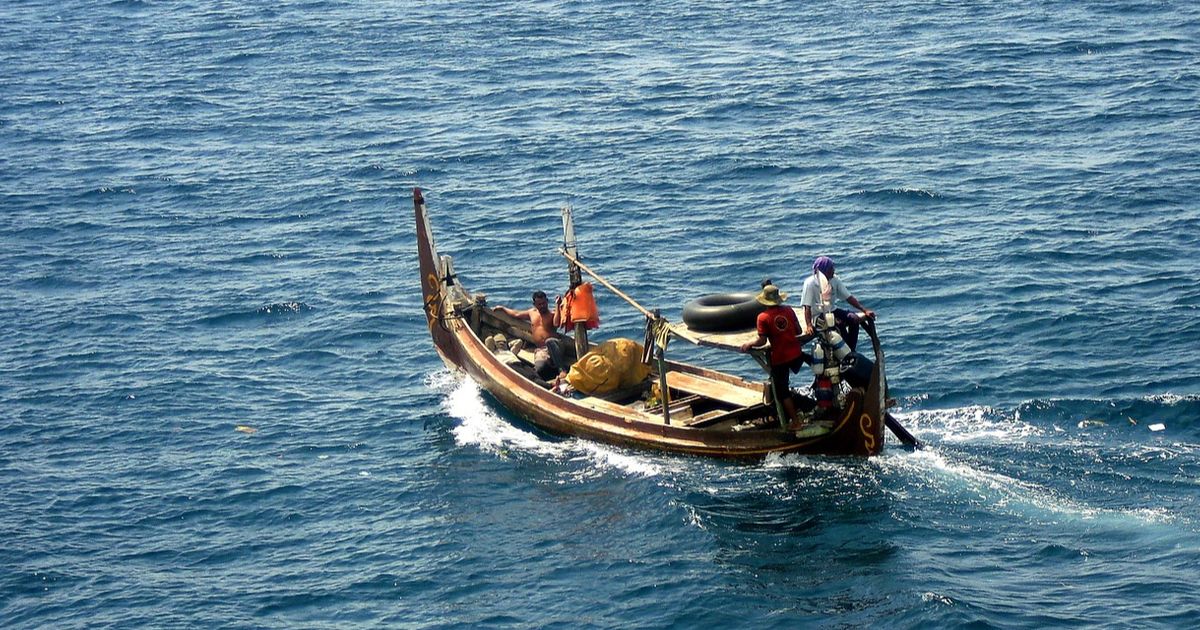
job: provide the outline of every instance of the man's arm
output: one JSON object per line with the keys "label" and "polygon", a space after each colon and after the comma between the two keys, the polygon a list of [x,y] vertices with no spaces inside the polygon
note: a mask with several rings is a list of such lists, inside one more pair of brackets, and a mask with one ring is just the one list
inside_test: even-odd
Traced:
{"label": "man's arm", "polygon": [[813,333],[813,319],[811,306],[805,304],[803,307],[804,320],[803,322],[804,326],[803,333],[805,335],[809,335]]}
{"label": "man's arm", "polygon": [[865,315],[869,319],[874,319],[876,313],[862,305],[855,296],[851,295],[846,300],[849,304],[857,309]]}
{"label": "man's arm", "polygon": [[498,312],[502,312],[514,318],[528,321],[531,320],[531,315],[529,311],[519,311],[503,306],[496,306],[493,310]]}
{"label": "man's arm", "polygon": [[744,353],[749,351],[751,348],[764,346],[763,345],[767,342],[767,338],[760,333],[755,341],[746,343],[741,345],[740,351]]}

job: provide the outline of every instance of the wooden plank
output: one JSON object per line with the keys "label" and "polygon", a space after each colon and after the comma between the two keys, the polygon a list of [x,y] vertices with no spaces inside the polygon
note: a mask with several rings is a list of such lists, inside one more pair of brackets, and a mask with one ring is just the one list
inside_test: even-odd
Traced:
{"label": "wooden plank", "polygon": [[[711,333],[692,330],[683,322],[672,324],[672,332],[677,336],[696,345],[705,346],[734,351],[739,351],[741,345],[754,342],[758,335],[757,331],[753,328],[742,331]],[[799,307],[792,307],[799,319],[803,328],[803,310]],[[798,338],[803,345],[812,339],[813,335],[806,336],[802,335]]]}
{"label": "wooden plank", "polygon": [[742,344],[753,342],[757,337],[757,333],[753,328],[743,331],[716,333],[693,331],[683,322],[671,324],[672,334],[695,345],[713,347],[726,350],[738,351]]}
{"label": "wooden plank", "polygon": [[[686,408],[688,409],[687,413],[689,418],[691,417],[691,404],[700,400],[702,397],[698,395],[689,395],[669,401],[670,405],[669,407],[672,417],[681,409]],[[662,405],[658,404],[646,408],[647,413],[661,414],[662,410]]]}
{"label": "wooden plank", "polygon": [[759,388],[741,386],[711,379],[696,375],[674,371],[668,371],[667,376],[668,386],[673,389],[699,395],[741,407],[748,407],[762,402],[763,394]]}
{"label": "wooden plank", "polygon": [[[533,338],[530,332],[528,321],[515,318],[503,312],[492,310],[492,306],[481,312],[485,318],[489,317],[493,320],[501,323],[507,326],[508,330],[506,336],[519,338],[529,344],[534,344]],[[500,326],[493,326],[499,329]]]}
{"label": "wooden plank", "polygon": [[683,424],[688,427],[698,427],[707,425],[718,421],[729,415],[729,411],[718,409],[694,417]]}
{"label": "wooden plank", "polygon": [[579,404],[583,405],[595,410],[605,412],[625,418],[628,421],[633,421],[646,422],[656,424],[662,424],[662,418],[659,416],[636,410],[626,405],[622,405],[605,400],[601,398],[588,396],[574,400]]}
{"label": "wooden plank", "polygon": [[742,421],[754,418],[770,417],[769,421],[774,427],[779,425],[770,414],[771,410],[763,403],[755,406],[738,409],[732,411],[714,410],[695,417],[684,425],[690,428],[704,428],[721,423]]}

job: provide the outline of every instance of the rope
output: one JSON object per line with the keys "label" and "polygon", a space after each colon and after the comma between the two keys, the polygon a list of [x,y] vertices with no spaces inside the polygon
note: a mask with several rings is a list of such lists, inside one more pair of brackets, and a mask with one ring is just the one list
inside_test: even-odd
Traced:
{"label": "rope", "polygon": [[645,316],[652,319],[655,315],[633,299],[621,291],[604,278],[586,266],[575,257],[570,254],[565,250],[560,250],[560,254],[570,262],[578,267],[618,296],[626,301]]}

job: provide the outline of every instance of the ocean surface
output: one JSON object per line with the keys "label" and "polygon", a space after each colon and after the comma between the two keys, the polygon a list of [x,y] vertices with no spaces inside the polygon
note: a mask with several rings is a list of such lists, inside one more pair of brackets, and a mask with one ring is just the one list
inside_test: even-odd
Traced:
{"label": "ocean surface", "polygon": [[[16,0],[0,4],[0,628],[930,628],[1194,628],[1200,623],[1200,6],[1186,1],[1066,2],[460,1],[281,0],[277,2]],[[547,435],[516,419],[441,363],[426,332],[417,272],[411,189],[425,190],[440,250],[454,256],[462,282],[494,303],[527,304],[531,290],[563,291],[559,206],[573,205],[583,258],[641,303],[676,318],[686,300],[711,292],[755,289],[765,275],[797,297],[815,255],[832,255],[848,288],[878,314],[898,418],[930,448],[912,453],[891,440],[880,458],[773,457],[754,465],[632,451]],[[601,290],[602,338],[641,336],[640,314]],[[675,345],[680,357],[754,375],[746,359]]]}

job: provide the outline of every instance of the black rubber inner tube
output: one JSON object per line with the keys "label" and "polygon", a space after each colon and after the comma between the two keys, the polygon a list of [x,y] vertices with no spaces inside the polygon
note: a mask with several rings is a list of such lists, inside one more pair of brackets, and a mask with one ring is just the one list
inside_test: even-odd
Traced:
{"label": "black rubber inner tube", "polygon": [[706,295],[686,303],[683,309],[682,318],[690,329],[699,332],[727,332],[742,331],[755,328],[757,316],[765,307],[757,301],[757,294],[739,292],[737,293],[720,293]]}

